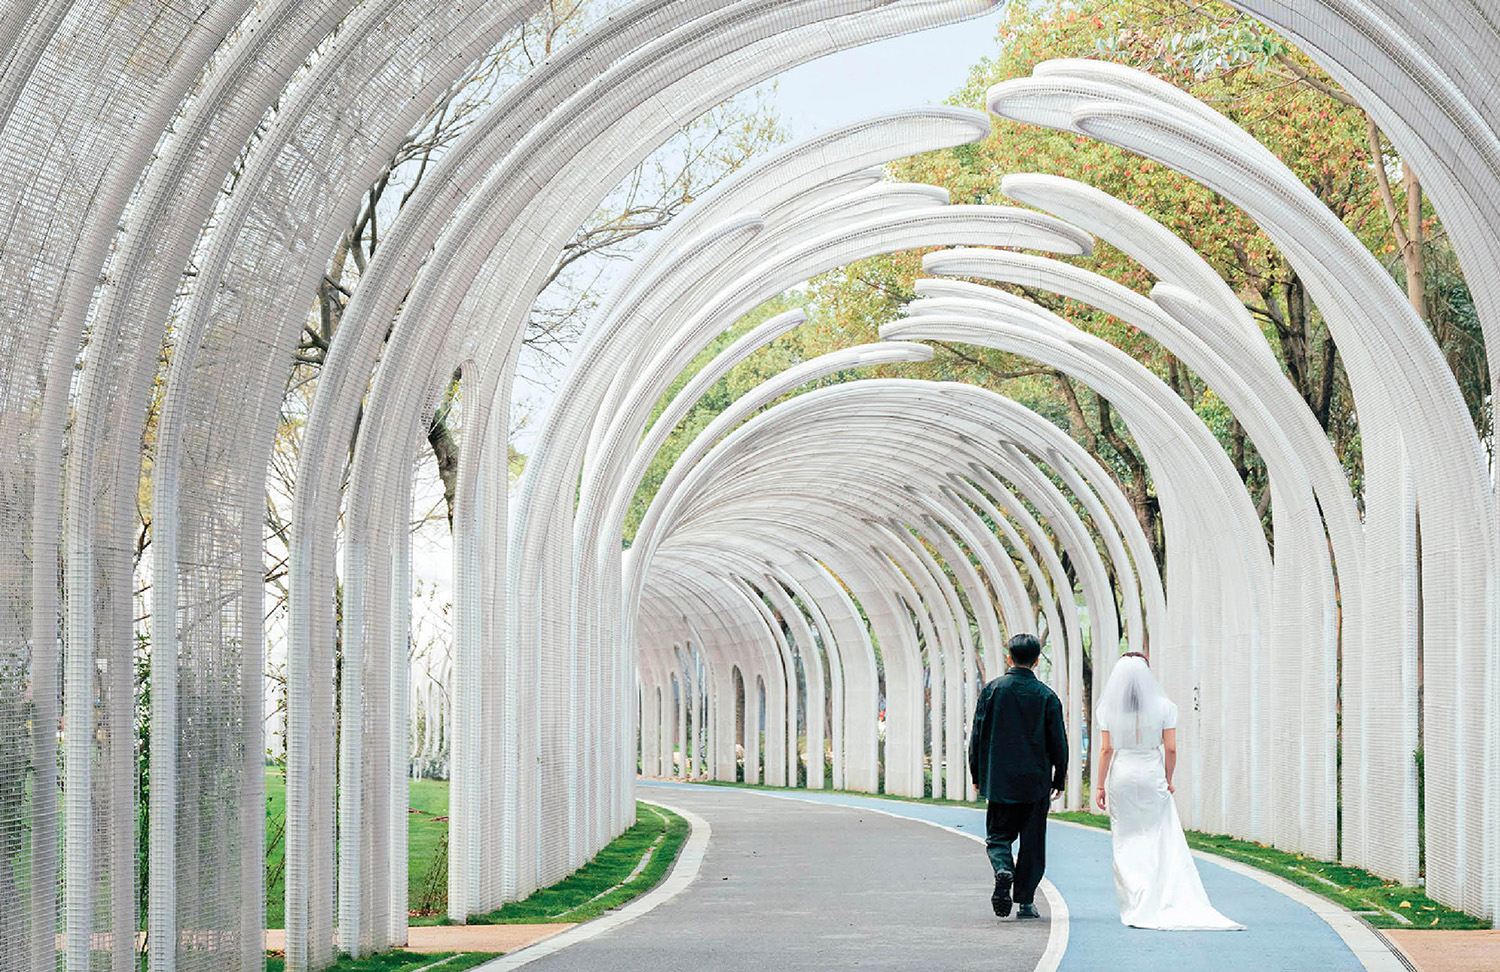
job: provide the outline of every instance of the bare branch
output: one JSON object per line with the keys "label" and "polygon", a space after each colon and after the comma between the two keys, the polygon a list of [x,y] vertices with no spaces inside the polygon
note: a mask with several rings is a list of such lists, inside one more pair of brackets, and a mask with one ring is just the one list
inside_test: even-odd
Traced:
{"label": "bare branch", "polygon": [[1347,106],[1357,108],[1361,107],[1355,99],[1342,90],[1326,83],[1305,70],[1290,56],[1284,53],[1276,55],[1275,59],[1298,81],[1326,96]]}

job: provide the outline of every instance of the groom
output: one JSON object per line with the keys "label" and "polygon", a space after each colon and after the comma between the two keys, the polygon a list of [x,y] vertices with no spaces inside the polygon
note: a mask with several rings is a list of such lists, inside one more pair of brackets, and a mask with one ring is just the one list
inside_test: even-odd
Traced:
{"label": "groom", "polygon": [[[997,917],[1009,916],[1013,900],[1018,906],[1017,919],[1039,918],[1033,899],[1045,867],[1046,823],[1050,800],[1063,790],[1067,761],[1067,742],[1061,703],[1055,693],[1034,674],[1042,651],[1038,639],[1030,634],[1018,634],[1007,642],[1008,672],[985,685],[978,699],[969,750],[969,768],[975,788],[987,801],[987,850],[995,875],[992,905]],[[1019,835],[1020,847],[1017,858],[1012,858],[1012,846]]]}

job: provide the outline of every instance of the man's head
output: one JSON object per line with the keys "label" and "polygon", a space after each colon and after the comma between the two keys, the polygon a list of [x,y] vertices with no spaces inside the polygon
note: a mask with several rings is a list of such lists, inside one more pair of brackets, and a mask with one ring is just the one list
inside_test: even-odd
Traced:
{"label": "man's head", "polygon": [[1035,668],[1040,658],[1041,652],[1041,646],[1038,640],[1034,635],[1026,633],[1013,636],[1007,643],[1006,650],[1012,665],[1029,668]]}

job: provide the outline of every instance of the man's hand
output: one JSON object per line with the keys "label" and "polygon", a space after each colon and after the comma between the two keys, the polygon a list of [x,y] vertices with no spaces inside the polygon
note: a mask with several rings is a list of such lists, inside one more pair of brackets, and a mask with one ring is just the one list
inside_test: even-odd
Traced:
{"label": "man's hand", "polygon": [[1050,792],[1050,798],[1053,800],[1057,800],[1063,795],[1063,788],[1053,788]]}
{"label": "man's hand", "polygon": [[1096,797],[1096,804],[1101,811],[1106,811],[1106,791],[1102,786],[1098,791]]}

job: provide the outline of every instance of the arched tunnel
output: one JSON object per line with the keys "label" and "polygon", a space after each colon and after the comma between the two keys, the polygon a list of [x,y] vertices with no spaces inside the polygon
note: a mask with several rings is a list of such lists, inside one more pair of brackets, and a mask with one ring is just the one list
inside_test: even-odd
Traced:
{"label": "arched tunnel", "polygon": [[[1201,254],[1126,198],[1014,161],[999,201],[954,203],[943,188],[888,179],[891,162],[986,139],[989,113],[939,104],[893,112],[777,147],[694,200],[619,274],[588,322],[516,484],[508,469],[511,399],[530,309],[574,233],[631,169],[696,116],[783,70],[826,54],[989,11],[989,0],[638,0],[612,9],[519,76],[433,161],[347,296],[301,426],[286,546],[286,964],[298,972],[401,943],[406,933],[413,468],[455,375],[464,413],[452,511],[454,636],[441,731],[452,746],[447,916],[461,922],[568,876],[634,822],[637,774],[973,800],[964,753],[976,698],[1012,634],[1037,631],[1075,750],[1059,808],[1081,810],[1099,736],[1086,717],[1120,650],[1148,652],[1190,741],[1175,795],[1185,825],[1365,868],[1493,923],[1500,910],[1500,540],[1492,463],[1445,356],[1389,271],[1282,161],[1212,106],[1149,74],[1103,60],[1058,59],[988,89],[993,116],[1115,146],[1195,180],[1247,214],[1305,285],[1341,353],[1363,438],[1358,487],[1240,297]],[[8,0],[0,5],[0,306],[0,790],[0,962],[5,969],[130,972],[144,927],[151,971],[264,968],[265,484],[307,315],[385,160],[449,88],[541,5],[530,0]],[[1491,78],[1500,50],[1500,9],[1489,0],[1232,0],[1313,57],[1418,169],[1462,263],[1494,374],[1500,349],[1500,107]],[[807,320],[793,308],[720,338],[777,295],[854,261],[916,249],[925,252],[915,298],[871,341],[788,363],[682,441],[627,544],[626,518],[652,463],[697,402],[732,369]],[[982,386],[893,376],[943,342],[1002,350],[1064,375],[1111,403],[1147,463],[1163,535],[1149,538],[1119,481],[1053,419]],[[1103,312],[1157,342],[1211,386],[1265,461],[1273,529],[1205,419],[1154,371],[1054,308]],[[1103,244],[1123,252],[1152,283],[1133,290],[1075,260]],[[150,628],[150,700],[138,697],[136,649],[143,617]],[[142,569],[137,551],[142,497],[153,510]],[[149,711],[148,753],[133,727]]]}

